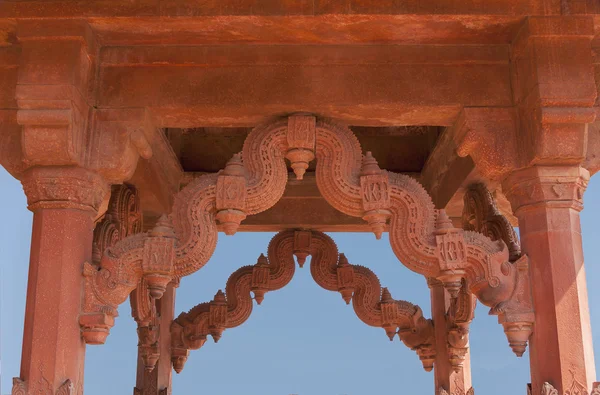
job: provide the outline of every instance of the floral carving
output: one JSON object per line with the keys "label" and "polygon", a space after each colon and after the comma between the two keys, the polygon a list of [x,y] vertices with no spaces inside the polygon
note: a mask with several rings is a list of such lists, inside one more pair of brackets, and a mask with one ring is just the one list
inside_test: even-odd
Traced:
{"label": "floral carving", "polygon": [[492,240],[502,240],[508,245],[510,261],[515,262],[521,255],[521,248],[519,239],[513,227],[506,217],[501,214],[492,195],[484,184],[473,184],[467,188],[464,197],[464,206],[462,215],[463,229],[479,232],[487,236]]}
{"label": "floral carving", "polygon": [[435,357],[433,322],[424,318],[420,308],[410,303],[393,299],[387,289],[381,287],[378,279],[370,270],[364,267],[350,264],[343,254],[338,254],[336,245],[329,237],[322,233],[314,231],[284,231],[277,234],[270,242],[267,256],[261,255],[255,265],[242,267],[233,273],[227,282],[225,294],[219,290],[211,302],[199,304],[186,313],[182,313],[173,323],[171,329],[173,364],[176,371],[180,373],[187,358],[189,350],[201,348],[210,334],[217,342],[225,329],[239,326],[249,318],[252,310],[252,294],[259,305],[266,293],[281,288],[291,281],[295,271],[294,252],[298,253],[297,258],[299,262],[306,257],[307,252],[312,256],[311,265],[311,273],[316,282],[325,289],[340,292],[348,304],[352,300],[354,310],[359,318],[368,325],[384,328],[391,341],[397,333],[401,340],[409,347],[417,352],[426,370],[432,370]]}
{"label": "floral carving", "polygon": [[52,208],[57,209],[61,208],[87,210],[95,216],[104,200],[108,187],[102,177],[97,174],[82,168],[74,167],[32,167],[24,173],[21,179],[28,203],[28,208],[33,211],[39,208]]}

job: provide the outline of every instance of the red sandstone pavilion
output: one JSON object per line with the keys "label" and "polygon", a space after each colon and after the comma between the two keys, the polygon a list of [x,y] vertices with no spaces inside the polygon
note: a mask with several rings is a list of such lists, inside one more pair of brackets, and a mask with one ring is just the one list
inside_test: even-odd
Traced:
{"label": "red sandstone pavilion", "polygon": [[[190,352],[201,348],[210,335],[217,342],[225,329],[242,325],[267,293],[282,288],[310,255],[310,272],[320,287],[340,293],[361,320],[414,351],[435,382],[435,395],[472,395],[469,353],[469,328],[476,302],[490,307],[517,358],[529,347],[531,374],[530,395],[598,395],[578,213],[590,175],[600,169],[600,0],[281,0],[84,0],[0,1],[0,163],[22,184],[34,217],[20,377],[14,378],[13,395],[82,394],[85,346],[104,344],[115,322],[118,306],[129,299],[138,325],[139,361],[135,394],[170,394],[172,369],[181,373]],[[279,231],[260,257],[253,257],[224,284],[215,284],[215,298],[177,316],[173,308],[179,280],[208,264],[220,230],[229,236],[241,231]],[[334,231],[386,232],[399,263],[426,277],[431,293],[431,308],[394,299],[369,268],[357,265],[336,248]],[[519,226],[520,242],[512,227]]]}

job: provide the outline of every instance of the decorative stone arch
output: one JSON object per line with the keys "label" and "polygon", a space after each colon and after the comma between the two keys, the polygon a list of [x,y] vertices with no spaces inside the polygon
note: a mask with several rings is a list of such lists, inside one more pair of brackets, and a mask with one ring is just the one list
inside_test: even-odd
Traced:
{"label": "decorative stone arch", "polygon": [[[212,301],[198,304],[189,311],[179,315],[171,324],[171,351],[173,367],[177,373],[181,372],[191,350],[200,349],[210,334],[217,343],[225,329],[239,326],[249,319],[253,308],[253,298],[260,305],[266,293],[283,288],[291,281],[295,272],[294,254],[301,268],[308,254],[312,257],[310,268],[311,275],[317,284],[327,290],[340,292],[345,302],[352,305],[358,318],[368,325],[383,328],[391,341],[397,334],[406,345],[417,353],[426,371],[432,370],[436,352],[433,320],[425,319],[420,307],[406,301],[394,300],[387,288],[382,288],[379,279],[371,270],[363,266],[350,264],[344,254],[339,254],[336,244],[330,237],[320,232],[303,230],[299,231],[288,230],[277,233],[269,243],[267,257],[261,254],[255,266],[242,266],[232,274],[227,281],[225,293],[219,290]],[[468,316],[471,322],[474,304],[458,303],[456,317]],[[470,310],[465,314],[460,310],[466,307]],[[457,362],[457,368],[462,365],[462,360]],[[463,294],[470,301],[472,296]]]}
{"label": "decorative stone arch", "polygon": [[365,218],[378,239],[389,221],[390,244],[398,259],[411,270],[442,282],[453,298],[457,298],[463,285],[496,315],[504,327],[511,346],[517,355],[522,356],[533,328],[533,315],[530,299],[527,257],[523,256],[514,264],[509,261],[509,250],[503,241],[493,241],[480,233],[454,228],[443,210],[436,210],[429,195],[417,181],[408,176],[381,170],[370,153],[363,156],[359,142],[350,129],[340,124],[310,115],[294,115],[255,127],[245,141],[242,154],[236,154],[218,174],[201,176],[177,193],[171,216],[162,218],[150,233],[128,237],[107,250],[98,265],[86,264],[86,297],[81,322],[84,339],[89,343],[103,343],[114,320],[117,306],[123,302],[143,277],[151,298],[160,298],[168,282],[195,272],[205,265],[216,247],[218,220],[227,234],[234,234],[243,219],[272,207],[282,197],[287,181],[286,157],[298,178],[302,177],[310,161],[317,158],[316,173],[317,185],[322,195],[334,208],[348,215]]}

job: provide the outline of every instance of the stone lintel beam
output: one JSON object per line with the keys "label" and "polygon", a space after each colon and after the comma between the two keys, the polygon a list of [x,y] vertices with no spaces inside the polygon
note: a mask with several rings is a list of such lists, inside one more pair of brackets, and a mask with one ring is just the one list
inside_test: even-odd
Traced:
{"label": "stone lintel beam", "polygon": [[[143,50],[131,47],[105,48],[101,51],[101,80],[97,105],[102,108],[146,107],[150,111],[153,123],[159,127],[181,128],[202,126],[255,126],[275,115],[305,111],[340,120],[355,126],[451,125],[463,106],[510,106],[512,102],[507,45],[469,46],[452,45],[448,48],[434,45],[365,45],[354,48],[345,43],[336,45],[255,45],[251,47],[224,45],[187,46],[184,52],[178,48],[145,46]],[[353,84],[339,79],[340,75],[353,76]],[[444,85],[444,95],[429,88]],[[202,86],[202,95],[198,94],[197,86]],[[252,100],[247,99],[252,91]]]}
{"label": "stone lintel beam", "polygon": [[[488,4],[482,4],[475,0],[467,0],[460,2],[445,0],[432,4],[414,0],[399,2],[389,2],[346,0],[333,2],[325,1],[300,0],[291,2],[271,1],[256,2],[249,0],[236,1],[232,0],[212,0],[191,3],[184,0],[169,0],[158,3],[139,0],[132,1],[117,8],[106,7],[102,1],[94,0],[80,3],[75,6],[63,7],[69,1],[57,1],[39,4],[39,2],[23,1],[2,3],[0,9],[0,18],[20,16],[24,18],[43,17],[83,17],[91,14],[97,17],[174,16],[228,16],[232,15],[247,16],[274,16],[279,15],[314,16],[332,14],[348,15],[352,14],[373,15],[382,14],[403,15],[466,15],[470,14],[507,15],[560,15],[562,10],[560,3],[537,0],[522,0],[518,2],[511,0],[498,1]],[[571,12],[584,13],[593,12],[593,0],[585,2],[569,0],[562,3],[570,4]]]}

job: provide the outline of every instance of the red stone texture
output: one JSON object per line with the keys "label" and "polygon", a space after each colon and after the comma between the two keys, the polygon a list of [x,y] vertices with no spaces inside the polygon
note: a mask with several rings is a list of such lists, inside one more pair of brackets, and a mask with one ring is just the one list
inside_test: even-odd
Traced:
{"label": "red stone texture", "polygon": [[[328,212],[328,226],[336,230],[372,230],[377,237],[389,230],[391,245],[401,263],[430,279],[434,319],[448,323],[431,330],[437,344],[419,348],[430,336],[415,340],[421,359],[435,366],[436,391],[441,394],[471,393],[467,333],[474,296],[497,316],[515,353],[522,356],[531,334],[532,392],[558,395],[591,392],[595,378],[579,220],[587,178],[599,169],[600,6],[596,0],[378,1],[133,0],[49,1],[6,0],[0,3],[0,163],[23,184],[34,218],[21,375],[15,381],[14,393],[81,393],[85,343],[104,343],[120,304],[136,289],[132,300],[140,331],[140,363],[149,371],[138,375],[137,390],[145,394],[170,392],[169,358],[177,365],[186,360],[188,347],[168,348],[165,328],[172,319],[173,283],[205,266],[216,246],[218,229],[230,234],[244,229],[244,219],[262,214],[261,229],[270,229],[265,217],[279,230],[290,226],[313,227]],[[233,156],[222,173],[197,175],[180,190],[184,171],[163,128],[252,127],[240,155]],[[445,127],[420,175],[397,174],[380,167],[375,157],[364,151],[349,125],[356,127]],[[152,219],[145,227],[111,239],[109,187],[127,181],[138,188],[140,209]],[[519,252],[508,224],[489,195],[466,192],[468,230],[456,229],[443,207],[459,200],[473,181],[506,194],[519,223],[522,245]],[[206,306],[206,327],[193,329],[218,339],[225,328],[238,325],[250,314],[251,299],[235,308],[229,290]],[[372,279],[371,273],[340,258],[327,269],[333,277],[314,276],[329,289],[340,291],[346,301],[361,301],[357,275]],[[257,301],[284,284],[289,272],[271,273],[282,263],[268,256],[243,273]],[[363,321],[383,327],[393,337],[400,302],[379,290],[375,318],[354,305]],[[289,176],[287,159],[298,180],[315,180],[318,203],[297,195],[281,204],[290,214],[270,211],[283,197]],[[312,228],[311,238],[291,237],[284,250],[304,260],[321,235]],[[103,245],[92,254],[94,222]],[[328,203],[337,215],[323,208]]]}

